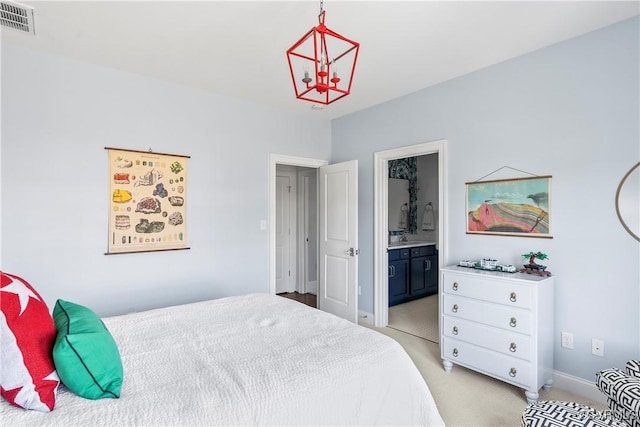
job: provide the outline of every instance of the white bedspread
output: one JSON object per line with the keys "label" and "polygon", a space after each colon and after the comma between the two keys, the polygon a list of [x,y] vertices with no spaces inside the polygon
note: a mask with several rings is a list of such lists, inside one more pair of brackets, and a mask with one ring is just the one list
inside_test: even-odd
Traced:
{"label": "white bedspread", "polygon": [[288,299],[264,294],[252,294],[154,310],[103,319],[119,346],[124,368],[124,381],[120,398],[94,401],[78,397],[66,390],[59,390],[56,407],[50,414],[16,408],[3,401],[0,407],[0,422],[3,426],[20,425],[92,426],[149,425],[444,425],[426,384],[404,349],[389,337]]}

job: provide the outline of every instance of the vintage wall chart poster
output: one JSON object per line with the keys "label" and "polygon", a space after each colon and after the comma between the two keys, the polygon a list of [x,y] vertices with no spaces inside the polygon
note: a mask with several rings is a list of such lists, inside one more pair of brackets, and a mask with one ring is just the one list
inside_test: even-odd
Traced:
{"label": "vintage wall chart poster", "polygon": [[532,178],[520,178],[470,182],[466,183],[467,195],[466,211],[467,215],[467,234],[485,234],[530,237],[552,238],[550,224],[551,176],[537,176]]}
{"label": "vintage wall chart poster", "polygon": [[111,148],[107,147],[109,162],[109,215],[108,254],[187,249],[187,219],[186,215],[187,193],[187,156]]}

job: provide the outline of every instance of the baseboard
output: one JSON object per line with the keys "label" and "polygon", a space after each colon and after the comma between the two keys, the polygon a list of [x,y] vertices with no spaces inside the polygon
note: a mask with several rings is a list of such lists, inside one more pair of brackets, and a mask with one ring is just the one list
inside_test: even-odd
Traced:
{"label": "baseboard", "polygon": [[374,318],[373,314],[362,310],[359,310],[358,315],[358,324],[360,324],[365,323],[365,324],[373,326],[374,324]]}
{"label": "baseboard", "polygon": [[554,379],[553,386],[563,390],[565,390],[586,398],[606,405],[606,396],[596,387],[595,383],[558,371],[554,371],[553,376]]}

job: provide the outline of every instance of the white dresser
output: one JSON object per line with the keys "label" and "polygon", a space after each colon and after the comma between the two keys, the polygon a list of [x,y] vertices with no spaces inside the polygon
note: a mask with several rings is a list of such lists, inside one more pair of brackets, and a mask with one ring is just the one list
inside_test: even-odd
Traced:
{"label": "white dresser", "polygon": [[445,371],[450,372],[454,364],[460,365],[517,386],[523,388],[529,403],[537,401],[539,396],[538,392],[542,386],[547,390],[551,387],[553,371],[554,279],[521,273],[494,272],[456,266],[441,269],[441,284],[439,292],[440,312],[441,355]]}

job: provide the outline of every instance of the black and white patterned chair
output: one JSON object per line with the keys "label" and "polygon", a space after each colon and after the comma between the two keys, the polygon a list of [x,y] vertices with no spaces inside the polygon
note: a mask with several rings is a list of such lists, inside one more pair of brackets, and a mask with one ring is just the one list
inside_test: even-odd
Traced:
{"label": "black and white patterned chair", "polygon": [[617,418],[625,422],[632,427],[640,427],[640,360],[629,360],[626,365],[626,369],[623,371],[616,368],[601,370],[596,375],[596,385],[607,397],[607,402],[612,414]]}
{"label": "black and white patterned chair", "polygon": [[573,402],[555,401],[541,401],[529,405],[525,410],[521,419],[521,427],[559,427],[563,426],[582,427],[610,426],[621,427],[640,427],[640,360],[629,360],[624,371],[614,368],[602,370],[596,373],[596,385],[606,396],[610,411],[599,411],[593,408]]}
{"label": "black and white patterned chair", "polygon": [[538,401],[527,406],[521,418],[521,427],[599,427],[603,426],[616,427],[627,427],[627,424],[614,418],[610,411],[600,411],[585,405],[572,402],[551,400],[547,401]]}

